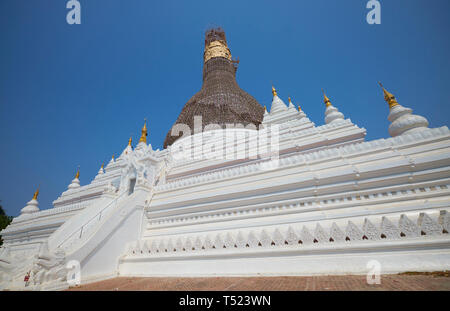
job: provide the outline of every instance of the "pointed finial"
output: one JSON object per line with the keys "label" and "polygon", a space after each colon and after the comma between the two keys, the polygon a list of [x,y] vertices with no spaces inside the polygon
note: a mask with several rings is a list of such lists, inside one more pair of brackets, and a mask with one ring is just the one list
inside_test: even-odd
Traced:
{"label": "pointed finial", "polygon": [[114,153],[112,156],[112,161],[114,161],[115,157]]}
{"label": "pointed finial", "polygon": [[302,111],[300,105],[298,107],[298,111],[301,112]]}
{"label": "pointed finial", "polygon": [[80,167],[79,165],[76,173],[75,178],[75,179],[79,179],[80,173],[79,167]]}
{"label": "pointed finial", "polygon": [[139,142],[139,143],[142,142],[146,143],[147,141],[147,134],[146,119],[144,119],[144,125],[141,131],[141,136]]}
{"label": "pointed finial", "polygon": [[323,89],[322,90],[324,98],[324,103],[326,104],[326,108],[327,107],[331,106],[331,103],[329,99],[326,95]]}
{"label": "pointed finial", "polygon": [[132,137],[130,137],[128,142],[128,146],[131,146],[132,142]]}
{"label": "pointed finial", "polygon": [[264,104],[264,109],[266,113],[267,111],[267,109],[265,105]]}
{"label": "pointed finial", "polygon": [[277,96],[277,92],[273,85],[272,86],[272,92],[273,96]]}
{"label": "pointed finial", "polygon": [[393,108],[395,106],[399,105],[394,95],[388,92],[383,86],[381,82],[378,82],[380,86],[383,90],[384,96],[385,101],[389,104],[389,108]]}
{"label": "pointed finial", "polygon": [[39,196],[39,192],[40,184],[34,194],[32,199],[35,200],[37,200],[38,194]]}
{"label": "pointed finial", "polygon": [[288,97],[288,102],[291,103],[293,103],[291,101],[291,97]]}
{"label": "pointed finial", "polygon": [[102,163],[101,168],[102,170],[104,167],[104,163]]}

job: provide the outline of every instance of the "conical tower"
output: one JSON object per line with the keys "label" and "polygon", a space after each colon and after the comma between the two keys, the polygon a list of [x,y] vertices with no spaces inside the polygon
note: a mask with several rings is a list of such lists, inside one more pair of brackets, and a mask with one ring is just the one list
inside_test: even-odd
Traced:
{"label": "conical tower", "polygon": [[[205,37],[204,66],[203,64],[203,84],[201,90],[192,97],[184,106],[175,124],[184,124],[189,125],[192,134],[194,130],[194,116],[202,116],[202,125],[203,127],[209,124],[218,124],[222,126],[228,123],[234,124],[239,123],[244,125],[251,124],[258,126],[262,121],[264,113],[264,108],[250,95],[241,89],[236,81],[237,62],[231,59],[231,53],[228,47],[224,31],[220,28],[207,30]],[[172,144],[180,136],[172,136],[171,129],[167,135],[164,144],[164,148]]]}

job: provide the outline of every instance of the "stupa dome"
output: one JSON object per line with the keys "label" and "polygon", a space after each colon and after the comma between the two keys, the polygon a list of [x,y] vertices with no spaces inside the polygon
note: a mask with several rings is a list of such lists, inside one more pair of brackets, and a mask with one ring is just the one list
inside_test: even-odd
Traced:
{"label": "stupa dome", "polygon": [[[192,134],[194,130],[194,116],[202,116],[202,123],[203,127],[209,124],[218,124],[223,127],[226,124],[242,124],[244,125],[253,124],[257,127],[262,121],[264,113],[264,108],[249,94],[240,88],[236,81],[237,61],[232,61],[230,51],[228,48],[224,31],[220,28],[212,29],[206,31],[203,73],[203,84],[201,90],[197,93],[186,103],[174,125],[177,124],[184,124],[189,125]],[[172,128],[167,135],[164,144],[165,149],[181,136],[172,136]]]}

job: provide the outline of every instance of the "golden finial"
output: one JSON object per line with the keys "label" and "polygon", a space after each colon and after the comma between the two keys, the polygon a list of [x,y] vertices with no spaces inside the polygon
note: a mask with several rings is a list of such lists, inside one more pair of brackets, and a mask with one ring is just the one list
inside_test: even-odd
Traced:
{"label": "golden finial", "polygon": [[38,186],[38,187],[34,194],[32,199],[35,200],[37,200],[37,198],[39,194],[39,190],[40,186]]}
{"label": "golden finial", "polygon": [[265,105],[264,104],[264,109],[266,113],[267,111],[267,109]]}
{"label": "golden finial", "polygon": [[76,173],[75,178],[76,179],[78,179],[80,175],[79,167],[79,165]]}
{"label": "golden finial", "polygon": [[291,100],[290,96],[289,98],[288,96],[288,102],[291,103],[292,103]]}
{"label": "golden finial", "polygon": [[383,86],[381,82],[378,82],[382,89],[383,89],[384,97],[385,101],[389,104],[389,108],[393,108],[395,106],[399,105],[394,95],[388,92]]}
{"label": "golden finial", "polygon": [[273,85],[272,86],[272,92],[273,96],[277,96],[277,92]]}
{"label": "golden finial", "polygon": [[146,119],[144,119],[144,125],[141,131],[141,136],[139,142],[139,143],[142,142],[146,143],[147,141],[147,134]]}
{"label": "golden finial", "polygon": [[102,170],[104,167],[104,163],[102,163],[101,168]]}
{"label": "golden finial", "polygon": [[114,161],[115,157],[113,153],[112,157],[112,161]]}
{"label": "golden finial", "polygon": [[128,146],[131,146],[132,142],[132,137],[130,137],[128,142]]}
{"label": "golden finial", "polygon": [[331,103],[329,99],[326,95],[323,89],[322,90],[324,98],[324,103],[326,104],[326,108],[327,107],[331,106]]}
{"label": "golden finial", "polygon": [[302,111],[300,105],[298,107],[298,111],[301,112]]}

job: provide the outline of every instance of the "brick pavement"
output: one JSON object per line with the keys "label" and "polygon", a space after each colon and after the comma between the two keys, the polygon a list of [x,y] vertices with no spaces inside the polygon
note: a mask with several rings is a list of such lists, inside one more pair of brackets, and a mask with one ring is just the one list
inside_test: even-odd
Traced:
{"label": "brick pavement", "polygon": [[396,291],[403,290],[410,291],[433,290],[439,290],[450,291],[450,279],[447,272],[447,276],[443,275],[428,275],[424,274],[402,275],[381,275],[381,285],[371,285],[367,284],[365,276],[320,276],[278,277],[196,277],[192,278],[164,277],[120,277],[79,286],[70,289],[68,290],[97,291],[112,291],[116,290],[123,291],[137,290],[144,291],[257,291],[334,291],[338,290],[349,291],[355,290],[362,291],[370,291],[385,290]]}

